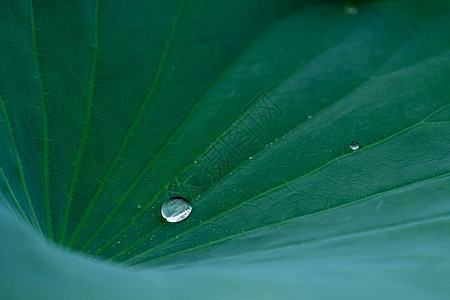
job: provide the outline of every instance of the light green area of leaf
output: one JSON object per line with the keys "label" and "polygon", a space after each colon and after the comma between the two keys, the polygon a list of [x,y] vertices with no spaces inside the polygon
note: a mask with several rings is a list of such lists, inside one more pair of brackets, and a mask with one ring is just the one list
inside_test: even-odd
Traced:
{"label": "light green area of leaf", "polygon": [[[450,5],[445,1],[374,1],[358,3],[358,15],[345,15],[341,1],[228,1],[220,4],[207,1],[32,1],[1,0],[0,25],[0,160],[1,235],[0,262],[2,279],[0,292],[8,298],[123,298],[244,298],[318,298],[444,298],[450,291],[445,279],[450,277],[450,68]],[[160,217],[160,207],[169,197],[184,196],[194,209],[184,222],[169,224]],[[146,266],[143,271],[105,263],[103,259],[125,265]],[[87,258],[55,248],[54,243],[92,257]],[[348,145],[355,141],[361,146],[353,152]]]}

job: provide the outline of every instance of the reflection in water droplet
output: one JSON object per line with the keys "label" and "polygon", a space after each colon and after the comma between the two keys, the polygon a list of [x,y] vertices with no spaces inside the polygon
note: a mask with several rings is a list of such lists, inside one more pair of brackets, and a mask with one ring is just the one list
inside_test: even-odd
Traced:
{"label": "reflection in water droplet", "polygon": [[355,141],[353,141],[352,143],[351,141],[350,148],[353,150],[358,150],[360,147],[359,143]]}
{"label": "reflection in water droplet", "polygon": [[168,200],[162,205],[161,209],[161,213],[164,218],[169,222],[174,223],[182,221],[187,218],[190,214],[192,210],[192,206],[184,199],[180,197],[176,197]]}
{"label": "reflection in water droplet", "polygon": [[346,15],[354,16],[358,14],[359,13],[359,9],[355,6],[351,4],[346,4],[348,5],[345,5],[343,10]]}

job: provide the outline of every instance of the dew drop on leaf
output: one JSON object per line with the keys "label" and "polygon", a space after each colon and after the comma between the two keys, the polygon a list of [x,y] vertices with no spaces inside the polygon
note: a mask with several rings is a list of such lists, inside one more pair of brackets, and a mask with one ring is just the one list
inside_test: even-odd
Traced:
{"label": "dew drop on leaf", "polygon": [[184,199],[180,197],[176,197],[169,199],[162,205],[161,210],[161,215],[169,222],[173,223],[180,222],[187,218],[190,214],[192,210],[192,206]]}
{"label": "dew drop on leaf", "polygon": [[359,13],[359,9],[355,6],[351,4],[346,4],[348,5],[345,5],[343,10],[346,15],[354,16],[358,14]]}
{"label": "dew drop on leaf", "polygon": [[350,143],[350,148],[353,150],[358,150],[360,147],[359,143],[355,141],[354,141]]}

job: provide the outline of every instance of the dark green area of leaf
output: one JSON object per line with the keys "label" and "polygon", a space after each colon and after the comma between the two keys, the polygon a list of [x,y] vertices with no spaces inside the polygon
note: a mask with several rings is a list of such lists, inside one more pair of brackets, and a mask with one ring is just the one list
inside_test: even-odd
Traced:
{"label": "dark green area of leaf", "polygon": [[[445,295],[446,288],[439,285],[449,275],[450,155],[450,5],[445,1],[372,1],[357,4],[359,14],[347,15],[340,1],[228,1],[224,2],[198,1],[1,1],[0,28],[0,195],[3,205],[50,242],[96,257],[129,265],[184,267],[169,274],[183,280],[190,275],[213,286],[221,278],[241,274],[229,282],[236,289],[245,282],[261,287],[267,281],[290,296],[297,284],[293,278],[311,272],[312,279],[335,291],[358,279],[387,284],[390,275],[397,279],[401,287],[387,287],[385,293],[412,288],[408,296]],[[50,279],[62,273],[49,262],[52,252],[76,274],[107,274],[107,267],[84,261],[77,267],[78,258],[63,255],[24,233],[17,221],[3,212],[2,230],[11,247],[1,247],[0,260],[27,273],[38,267],[25,261],[28,256],[42,261]],[[169,197],[184,196],[193,206],[192,214],[182,223],[168,224],[160,217],[160,207]],[[149,271],[142,278],[128,270],[114,269],[119,278],[132,277],[141,291],[146,278],[170,278],[167,272]],[[337,275],[341,284],[333,283],[333,275],[321,275],[317,268],[321,264],[330,273],[343,269],[359,276]],[[422,268],[429,278],[419,284],[410,276]],[[283,273],[276,280],[262,270]],[[24,250],[17,258],[10,259],[15,248]],[[354,152],[349,146],[355,140],[361,147]],[[310,293],[322,292],[307,283]],[[42,295],[60,295],[49,292],[42,287]],[[75,289],[74,285],[61,284],[67,290]],[[92,284],[102,279],[86,279]]]}

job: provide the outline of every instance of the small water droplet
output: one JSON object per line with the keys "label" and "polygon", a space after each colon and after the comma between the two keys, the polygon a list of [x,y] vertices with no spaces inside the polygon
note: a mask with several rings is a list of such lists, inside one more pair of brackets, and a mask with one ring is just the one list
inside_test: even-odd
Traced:
{"label": "small water droplet", "polygon": [[170,199],[169,199],[162,205],[161,209],[161,213],[164,218],[169,222],[174,223],[182,221],[187,218],[190,214],[192,210],[192,206],[184,199],[180,197],[175,197]]}
{"label": "small water droplet", "polygon": [[199,162],[196,160],[194,160],[194,163],[197,164]]}
{"label": "small water droplet", "polygon": [[310,119],[313,117],[310,115],[308,115],[307,118]]}
{"label": "small water droplet", "polygon": [[354,141],[350,143],[350,148],[355,151],[356,149],[357,151],[360,147],[359,143],[355,141]]}
{"label": "small water droplet", "polygon": [[344,10],[343,8],[345,14],[350,16],[354,16],[358,14],[359,13],[359,9],[355,6],[351,4],[348,4],[344,6]]}
{"label": "small water droplet", "polygon": [[141,205],[137,205],[137,209],[140,209],[141,207]]}
{"label": "small water droplet", "polygon": [[253,156],[249,156],[249,159],[252,160],[253,158]]}

